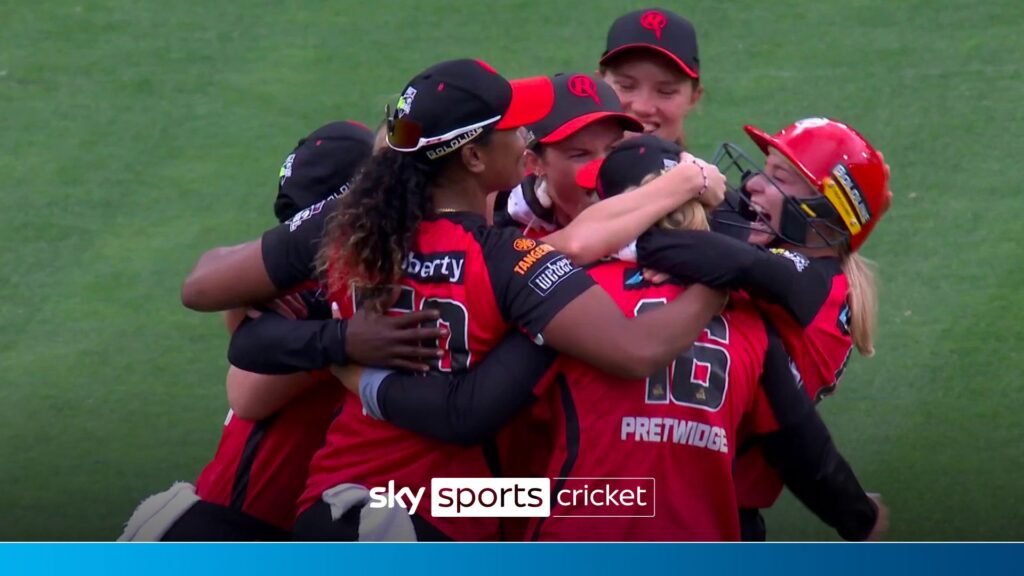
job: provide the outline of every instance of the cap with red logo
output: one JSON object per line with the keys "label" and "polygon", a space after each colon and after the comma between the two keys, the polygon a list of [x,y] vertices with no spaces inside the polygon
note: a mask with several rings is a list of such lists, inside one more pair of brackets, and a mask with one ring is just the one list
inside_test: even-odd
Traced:
{"label": "cap with red logo", "polygon": [[393,111],[387,112],[387,143],[391,149],[407,153],[422,151],[428,159],[434,160],[450,153],[487,131],[518,128],[537,121],[548,114],[554,101],[554,92],[549,77],[539,77],[508,81],[482,60],[462,59],[443,62],[420,73],[406,85]]}
{"label": "cap with red logo", "polygon": [[699,78],[699,59],[697,38],[695,28],[690,21],[670,11],[658,8],[652,8],[628,13],[615,20],[608,32],[606,48],[600,60],[600,65],[606,65],[615,57],[627,51],[640,50],[651,50],[661,53],[677,64],[686,75],[694,79]]}
{"label": "cap with red logo", "polygon": [[766,155],[773,148],[783,155],[827,200],[849,235],[850,249],[856,251],[863,243],[892,202],[892,195],[888,185],[889,175],[882,157],[864,137],[846,124],[825,118],[808,118],[797,122],[772,135],[750,125],[745,126],[745,131]]}
{"label": "cap with red logo", "polygon": [[624,112],[618,96],[612,87],[601,79],[584,74],[557,74],[550,79],[555,93],[553,106],[548,114],[539,121],[526,126],[530,133],[529,146],[538,143],[548,144],[561,141],[593,123],[605,119],[617,120],[624,130],[642,132],[644,127],[636,118]]}

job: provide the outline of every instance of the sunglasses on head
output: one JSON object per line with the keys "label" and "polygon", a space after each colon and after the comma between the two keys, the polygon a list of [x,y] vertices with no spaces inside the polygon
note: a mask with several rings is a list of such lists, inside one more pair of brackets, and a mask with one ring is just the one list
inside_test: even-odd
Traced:
{"label": "sunglasses on head", "polygon": [[424,137],[422,124],[408,118],[399,116],[398,109],[392,111],[390,105],[385,105],[385,112],[387,131],[387,143],[392,149],[402,152],[411,152],[416,151],[424,147],[452,140],[462,135],[497,122],[501,119],[500,115],[483,121],[459,128],[438,136]]}

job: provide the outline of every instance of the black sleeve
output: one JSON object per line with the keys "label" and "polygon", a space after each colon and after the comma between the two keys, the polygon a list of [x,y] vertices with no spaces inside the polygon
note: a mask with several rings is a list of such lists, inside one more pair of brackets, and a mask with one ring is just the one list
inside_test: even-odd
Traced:
{"label": "black sleeve", "polygon": [[316,270],[316,259],[327,218],[337,206],[337,199],[331,199],[316,204],[298,213],[290,220],[265,232],[262,237],[261,244],[263,260],[268,275],[275,286],[281,290],[288,290],[314,277]]}
{"label": "black sleeve", "polygon": [[754,296],[782,306],[803,326],[809,325],[815,318],[831,291],[833,273],[828,267],[819,265],[802,254],[782,249],[767,250],[721,234],[699,231],[684,231],[653,229],[641,236],[637,241],[638,264],[664,272],[685,283],[700,283],[716,288],[745,290]]}
{"label": "black sleeve", "polygon": [[804,391],[798,387],[791,371],[788,355],[776,335],[770,334],[762,379],[762,385],[780,427],[777,432],[761,437],[762,448],[766,459],[779,473],[785,484],[798,499],[824,522],[835,529],[843,539],[853,541],[865,540],[876,523],[878,511],[859,483],[852,469],[833,443],[829,432]]}
{"label": "black sleeve", "polygon": [[519,326],[532,335],[540,334],[554,316],[577,297],[595,284],[588,274],[551,246],[543,242],[529,239],[513,228],[482,228],[478,237],[483,251],[483,255],[497,303],[506,321]]}
{"label": "black sleeve", "polygon": [[523,334],[515,332],[506,337],[477,367],[459,374],[433,373],[425,376],[405,373],[393,373],[384,379],[377,390],[377,402],[384,419],[400,427],[441,441],[467,446],[479,444],[490,438],[513,417],[535,399],[534,390],[555,361],[556,353],[544,347],[535,345]]}
{"label": "black sleeve", "polygon": [[307,307],[308,313],[306,319],[311,320],[315,319],[320,320],[333,318],[330,304],[327,299],[327,295],[326,288],[321,287],[314,290],[305,290],[300,293],[300,297]]}
{"label": "black sleeve", "polygon": [[332,319],[318,320],[291,320],[269,310],[256,319],[247,318],[236,330],[232,336],[228,350],[228,359],[231,364],[246,371],[264,374],[285,374],[322,369],[331,364],[343,365],[347,362],[345,351],[345,321]]}

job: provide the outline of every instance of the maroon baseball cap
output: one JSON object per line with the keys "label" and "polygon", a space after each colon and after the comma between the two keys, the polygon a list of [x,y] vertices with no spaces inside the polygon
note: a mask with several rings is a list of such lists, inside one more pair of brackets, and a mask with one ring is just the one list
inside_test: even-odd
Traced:
{"label": "maroon baseball cap", "polygon": [[609,30],[607,37],[606,49],[600,60],[600,65],[605,65],[616,56],[628,51],[642,49],[651,50],[661,53],[677,64],[686,75],[694,79],[699,78],[699,61],[697,37],[693,24],[686,19],[670,11],[659,8],[652,8],[628,13],[615,20]]}
{"label": "maroon baseball cap", "polygon": [[618,121],[625,131],[643,132],[643,125],[639,120],[624,112],[620,100],[612,87],[601,79],[584,74],[556,74],[549,79],[554,87],[554,103],[549,113],[539,121],[526,126],[530,133],[529,144],[542,143],[547,144],[561,141],[596,121],[608,118]]}

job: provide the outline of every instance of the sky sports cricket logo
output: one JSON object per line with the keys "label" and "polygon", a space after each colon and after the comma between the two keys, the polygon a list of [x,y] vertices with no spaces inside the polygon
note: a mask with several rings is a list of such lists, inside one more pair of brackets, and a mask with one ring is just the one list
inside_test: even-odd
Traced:
{"label": "sky sports cricket logo", "polygon": [[[429,498],[430,514],[434,517],[655,517],[655,482],[652,478],[432,478]],[[426,487],[413,488],[396,486],[393,480],[387,485],[370,489],[370,508],[387,508],[402,507],[411,515],[420,511],[426,492]]]}

